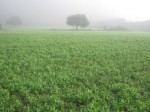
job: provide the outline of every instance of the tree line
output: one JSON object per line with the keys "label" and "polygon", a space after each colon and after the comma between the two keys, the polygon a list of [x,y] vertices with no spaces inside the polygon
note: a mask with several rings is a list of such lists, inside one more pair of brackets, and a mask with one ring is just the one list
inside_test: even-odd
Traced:
{"label": "tree line", "polygon": [[[66,24],[73,27],[73,29],[78,30],[79,26],[81,28],[84,28],[88,26],[89,25],[89,21],[86,16],[87,15],[81,14],[77,14],[75,15],[71,15],[67,17],[67,19]],[[22,20],[19,16],[12,16],[14,17],[10,17],[6,22],[7,24],[13,26],[13,27],[17,26],[22,25],[23,21]],[[0,23],[0,31],[2,29],[2,25]]]}

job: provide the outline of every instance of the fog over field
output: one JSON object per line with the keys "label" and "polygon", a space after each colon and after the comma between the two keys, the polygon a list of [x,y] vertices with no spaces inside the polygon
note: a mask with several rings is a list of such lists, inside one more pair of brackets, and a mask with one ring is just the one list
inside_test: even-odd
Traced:
{"label": "fog over field", "polygon": [[0,0],[0,112],[150,112],[150,0]]}
{"label": "fog over field", "polygon": [[96,24],[101,21],[105,20],[109,20],[118,18],[122,18],[126,20],[127,21],[134,21],[132,22],[149,20],[150,18],[149,11],[150,9],[149,4],[149,0],[0,0],[0,24],[6,24],[6,22],[10,17],[15,16],[19,16],[23,21],[23,26],[36,26],[57,27],[66,27],[66,20],[67,16],[75,14],[85,14],[89,20],[92,27],[96,26],[92,24]]}

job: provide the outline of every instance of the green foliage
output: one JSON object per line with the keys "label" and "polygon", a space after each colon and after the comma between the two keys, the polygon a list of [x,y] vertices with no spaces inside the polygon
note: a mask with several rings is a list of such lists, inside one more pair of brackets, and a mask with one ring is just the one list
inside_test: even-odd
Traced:
{"label": "green foliage", "polygon": [[111,32],[76,32],[60,31],[48,32],[42,31],[40,32],[0,32],[0,111],[16,111],[23,112],[36,111],[34,112],[58,111],[71,112],[76,111],[87,112],[85,111],[94,112],[118,112],[122,111],[127,112],[148,112],[150,109],[150,48],[150,33],[133,33]]}
{"label": "green foliage", "polygon": [[81,14],[75,14],[77,15],[72,15],[68,17],[67,18],[67,23],[66,21],[67,25],[69,25],[75,27],[76,27],[77,30],[79,26],[85,28],[83,27],[87,27],[89,24],[89,22],[86,16]]}

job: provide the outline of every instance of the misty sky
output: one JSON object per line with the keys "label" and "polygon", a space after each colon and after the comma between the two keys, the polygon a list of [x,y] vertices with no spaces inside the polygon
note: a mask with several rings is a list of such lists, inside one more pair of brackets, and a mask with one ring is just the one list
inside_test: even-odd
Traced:
{"label": "misty sky", "polygon": [[5,23],[5,22],[9,17],[14,16],[19,16],[23,19],[24,25],[28,25],[35,26],[33,25],[54,26],[64,26],[66,21],[66,17],[73,14],[78,14],[78,13],[87,15],[88,19],[91,21],[98,21],[106,19],[117,18],[124,18],[129,21],[137,21],[150,20],[150,13],[149,15],[150,8],[149,3],[150,5],[150,0],[0,0],[0,23]]}

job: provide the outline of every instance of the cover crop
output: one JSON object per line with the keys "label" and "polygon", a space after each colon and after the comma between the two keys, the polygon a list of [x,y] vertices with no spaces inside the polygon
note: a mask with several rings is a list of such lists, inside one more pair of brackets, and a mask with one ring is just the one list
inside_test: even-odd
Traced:
{"label": "cover crop", "polygon": [[112,111],[117,112],[121,111],[136,112],[146,112],[150,111],[150,38],[150,33],[134,33],[112,32],[98,32],[90,31],[92,32],[80,31],[41,31],[39,32],[0,32],[0,111],[33,112],[59,111],[70,112],[76,111],[91,112],[107,112]]}

